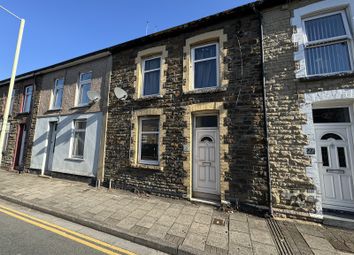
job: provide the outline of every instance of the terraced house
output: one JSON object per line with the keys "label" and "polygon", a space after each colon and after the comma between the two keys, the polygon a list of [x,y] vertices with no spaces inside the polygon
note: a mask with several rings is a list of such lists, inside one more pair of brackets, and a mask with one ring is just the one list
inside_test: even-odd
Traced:
{"label": "terraced house", "polygon": [[350,0],[331,0],[313,1],[292,1],[263,10],[265,73],[269,130],[269,148],[273,203],[276,212],[299,215],[319,219],[330,210],[354,212],[353,184],[354,163],[353,158],[353,117],[354,89],[353,63],[354,50],[353,46],[354,22],[354,2]]}
{"label": "terraced house", "polygon": [[[354,42],[354,3],[350,0],[264,0],[220,13],[160,32],[149,35],[17,77],[14,99],[14,113],[10,122],[6,154],[3,166],[9,168],[16,166],[46,174],[94,179],[113,187],[218,205],[231,204],[245,210],[258,211],[320,220],[330,212],[354,212],[353,182],[354,160],[353,110],[354,96]],[[6,90],[7,81],[2,81],[0,89]]]}

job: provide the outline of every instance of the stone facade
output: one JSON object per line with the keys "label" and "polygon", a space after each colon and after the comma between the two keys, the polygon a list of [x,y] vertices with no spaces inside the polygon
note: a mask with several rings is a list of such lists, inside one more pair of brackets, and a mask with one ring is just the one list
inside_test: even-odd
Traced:
{"label": "stone facade", "polygon": [[269,125],[270,162],[271,170],[273,203],[275,212],[314,217],[321,217],[322,212],[321,197],[322,192],[320,188],[316,159],[316,155],[306,155],[306,148],[314,147],[314,131],[312,119],[312,103],[340,99],[354,99],[351,91],[354,87],[354,76],[350,74],[341,74],[306,78],[302,76],[303,72],[303,64],[299,64],[299,36],[300,28],[295,26],[294,21],[300,17],[294,17],[294,12],[303,7],[313,11],[321,11],[320,7],[328,2],[342,4],[336,1],[312,1],[292,1],[288,4],[276,6],[263,11],[264,31],[264,41],[265,73],[267,93],[267,102]]}
{"label": "stone facade", "polygon": [[[249,11],[246,14],[239,12],[221,20],[195,22],[191,29],[189,24],[182,30],[157,39],[139,43],[131,47],[121,47],[113,51],[112,72],[110,87],[105,165],[105,181],[111,180],[113,187],[128,189],[171,197],[191,198],[192,144],[191,134],[192,130],[191,119],[195,112],[214,112],[219,113],[221,201],[227,201],[267,206],[267,177],[264,144],[261,74],[261,61],[259,33],[259,23],[256,15]],[[220,86],[216,89],[205,90],[201,93],[187,89],[188,79],[189,44],[204,42],[217,39],[220,46]],[[148,167],[136,164],[136,141],[135,137],[137,112],[144,112],[149,115],[159,115],[162,120],[162,144],[161,161],[159,167]],[[164,81],[162,85],[163,94],[155,97],[137,98],[137,65],[136,60],[143,52],[155,47],[164,49]],[[119,87],[128,92],[128,100],[118,101],[114,94],[114,87]],[[196,42],[190,38],[200,38]]]}
{"label": "stone facade", "polygon": [[[2,164],[1,167],[8,170],[16,169],[21,171],[29,169],[34,127],[35,125],[35,117],[37,113],[38,105],[39,93],[35,85],[38,79],[39,78],[32,75],[29,78],[20,79],[15,83],[14,88],[13,106],[8,121],[9,132],[6,148],[3,152]],[[18,140],[19,126],[25,124],[27,131],[24,146],[24,164],[20,166],[15,166],[15,153],[19,142]],[[30,112],[26,113],[21,111],[24,98],[24,88],[31,85],[33,86],[32,103],[31,102]],[[7,98],[8,86],[8,82],[4,82],[0,87],[0,95],[1,99],[0,112],[4,112],[5,105]]]}

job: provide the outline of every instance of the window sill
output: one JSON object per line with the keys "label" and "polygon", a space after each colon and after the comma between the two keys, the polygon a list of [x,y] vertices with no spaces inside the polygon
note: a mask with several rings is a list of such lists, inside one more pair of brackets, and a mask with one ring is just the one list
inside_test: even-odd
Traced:
{"label": "window sill", "polygon": [[163,167],[162,167],[159,165],[153,165],[138,163],[134,163],[130,165],[132,166],[130,167],[139,169],[154,170],[163,171]]}
{"label": "window sill", "polygon": [[29,112],[20,112],[15,115],[17,116],[21,116],[28,115],[31,113]]}
{"label": "window sill", "polygon": [[208,93],[223,92],[227,90],[227,87],[223,86],[224,87],[214,87],[198,89],[192,90],[185,92],[183,93],[187,95],[192,94],[201,94]]}
{"label": "window sill", "polygon": [[163,98],[163,95],[151,95],[149,96],[142,96],[136,99],[136,101],[140,101],[149,100],[159,99]]}
{"label": "window sill", "polygon": [[345,78],[348,77],[354,77],[354,72],[352,71],[350,72],[345,72],[329,74],[319,75],[310,76],[300,77],[297,79],[300,81],[315,81],[327,79]]}
{"label": "window sill", "polygon": [[70,110],[81,109],[88,108],[92,105],[88,104],[84,104],[86,105],[82,105],[71,107]]}
{"label": "window sill", "polygon": [[85,159],[77,158],[66,158],[63,160],[74,161],[79,162],[83,162],[84,160]]}
{"label": "window sill", "polygon": [[62,108],[59,108],[55,109],[49,109],[45,112],[50,113],[55,112],[59,112],[63,109]]}

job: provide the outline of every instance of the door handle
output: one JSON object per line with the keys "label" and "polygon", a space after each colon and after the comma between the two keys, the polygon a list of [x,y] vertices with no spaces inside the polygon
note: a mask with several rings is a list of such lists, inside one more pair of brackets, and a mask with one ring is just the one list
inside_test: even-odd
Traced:
{"label": "door handle", "polygon": [[345,172],[345,170],[341,169],[326,169],[326,172],[329,173],[333,173],[344,174]]}

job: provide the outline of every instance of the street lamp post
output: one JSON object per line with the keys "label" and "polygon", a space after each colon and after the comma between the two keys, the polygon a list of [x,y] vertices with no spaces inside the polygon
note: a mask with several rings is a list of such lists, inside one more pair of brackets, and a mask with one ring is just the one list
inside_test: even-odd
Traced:
{"label": "street lamp post", "polygon": [[7,97],[5,108],[3,116],[1,133],[0,134],[0,165],[1,167],[5,135],[6,135],[8,119],[10,108],[12,97],[13,90],[15,81],[18,62],[20,51],[22,40],[23,31],[24,31],[25,20],[19,17],[7,9],[0,5],[1,10],[2,9],[11,15],[20,20],[20,26],[18,34],[17,44],[14,58],[12,70],[9,87]]}

